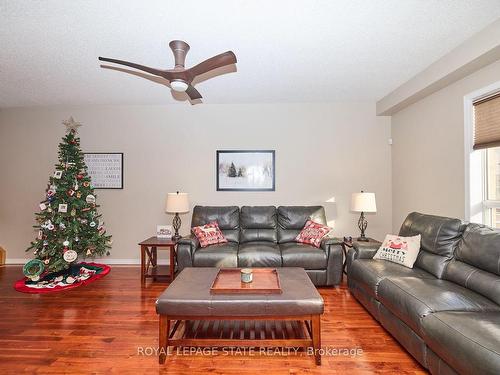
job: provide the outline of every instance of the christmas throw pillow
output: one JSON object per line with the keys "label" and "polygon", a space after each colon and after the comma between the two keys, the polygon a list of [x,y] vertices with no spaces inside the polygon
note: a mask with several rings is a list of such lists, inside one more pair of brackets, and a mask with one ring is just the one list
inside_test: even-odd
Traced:
{"label": "christmas throw pillow", "polygon": [[219,227],[217,221],[208,223],[202,226],[193,227],[192,231],[199,241],[202,248],[212,245],[222,243],[227,243],[228,241],[224,236]]}
{"label": "christmas throw pillow", "polygon": [[393,235],[387,235],[384,240],[381,246],[378,250],[373,259],[385,260],[399,264],[412,269],[420,250],[421,234],[411,237],[404,237]]}
{"label": "christmas throw pillow", "polygon": [[301,232],[299,233],[295,239],[296,242],[307,244],[314,246],[318,248],[321,246],[321,242],[324,236],[325,236],[333,229],[329,227],[315,222],[311,220],[308,220],[305,225]]}

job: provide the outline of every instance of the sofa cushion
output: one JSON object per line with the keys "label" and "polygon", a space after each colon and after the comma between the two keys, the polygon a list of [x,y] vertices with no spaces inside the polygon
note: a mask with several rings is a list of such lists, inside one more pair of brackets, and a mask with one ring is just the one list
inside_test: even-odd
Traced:
{"label": "sofa cushion", "polygon": [[381,281],[378,288],[378,299],[385,307],[398,317],[421,336],[421,322],[422,318],[431,313],[442,311],[474,311],[479,312],[498,311],[500,314],[500,306],[494,303],[488,299],[474,292],[449,281],[437,279],[424,279],[412,277],[402,277],[398,278],[386,278]]}
{"label": "sofa cushion", "polygon": [[240,242],[261,241],[277,242],[277,217],[276,208],[273,206],[243,206],[240,211]]}
{"label": "sofa cushion", "polygon": [[220,230],[217,222],[216,221],[200,226],[196,226],[192,228],[192,231],[198,240],[201,247],[206,247],[210,245],[222,243],[227,243],[228,241],[224,236]]}
{"label": "sofa cushion", "polygon": [[349,279],[354,279],[359,287],[364,289],[366,293],[376,298],[377,296],[377,290],[382,279],[389,277],[414,277],[434,279],[436,277],[424,270],[415,267],[412,269],[393,263],[381,260],[367,259],[357,259],[350,264]]}
{"label": "sofa cushion", "polygon": [[238,244],[233,242],[228,242],[228,243],[212,245],[204,248],[198,248],[193,255],[193,267],[237,267],[238,260],[237,256],[238,250]]}
{"label": "sofa cushion", "polygon": [[294,242],[297,236],[303,228],[308,219],[321,224],[327,225],[324,208],[321,206],[281,206],[277,208],[278,218],[278,243]]}
{"label": "sofa cushion", "polygon": [[465,228],[465,224],[461,220],[457,219],[424,214],[413,212],[408,215],[401,227],[399,234],[401,236],[410,236],[421,235],[421,251],[414,265],[431,273],[440,279],[447,264],[453,256],[456,247],[460,239]]}
{"label": "sofa cushion", "polygon": [[318,248],[322,246],[322,240],[327,234],[331,232],[332,228],[322,224],[317,223],[311,220],[307,220],[305,225],[295,239],[295,241],[299,243],[308,244],[314,246]]}
{"label": "sofa cushion", "polygon": [[226,239],[231,242],[239,242],[239,207],[235,206],[195,206],[193,209],[191,227],[204,225],[210,222],[217,221],[220,228]]}
{"label": "sofa cushion", "polygon": [[238,267],[281,267],[282,263],[281,253],[277,244],[263,241],[259,241],[257,242],[250,242],[240,243],[238,254]]}
{"label": "sofa cushion", "polygon": [[454,282],[483,295],[500,305],[500,230],[491,228],[480,224],[469,224],[464,232],[463,237],[456,250],[455,259],[450,262],[443,276],[443,278]]}
{"label": "sofa cushion", "polygon": [[420,245],[421,235],[410,237],[405,237],[387,234],[377,253],[374,255],[373,259],[378,259],[396,263],[412,269],[420,250]]}
{"label": "sofa cushion", "polygon": [[427,345],[458,373],[471,374],[500,374],[500,314],[496,312],[479,313],[475,312],[439,312],[426,316],[422,321],[422,330]]}
{"label": "sofa cushion", "polygon": [[322,269],[326,269],[327,265],[327,257],[324,250],[310,245],[303,244],[293,242],[285,243],[279,245],[281,252],[283,267],[300,267],[307,270]]}

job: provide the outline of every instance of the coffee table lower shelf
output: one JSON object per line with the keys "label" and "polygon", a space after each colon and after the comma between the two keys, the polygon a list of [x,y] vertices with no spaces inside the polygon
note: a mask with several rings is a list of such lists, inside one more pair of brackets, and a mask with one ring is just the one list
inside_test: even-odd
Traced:
{"label": "coffee table lower shelf", "polygon": [[184,317],[160,315],[159,337],[160,341],[160,364],[165,362],[168,347],[278,347],[313,348],[316,364],[321,364],[320,349],[321,338],[320,333],[320,315],[256,317]]}

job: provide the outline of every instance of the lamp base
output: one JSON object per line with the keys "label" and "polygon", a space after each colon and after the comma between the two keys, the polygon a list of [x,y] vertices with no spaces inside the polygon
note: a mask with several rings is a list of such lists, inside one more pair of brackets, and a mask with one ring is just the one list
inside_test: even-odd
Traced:
{"label": "lamp base", "polygon": [[360,230],[360,237],[357,238],[357,241],[367,242],[369,241],[367,237],[365,235],[365,231],[367,227],[367,220],[365,219],[364,212],[361,212],[360,217],[358,221],[358,226]]}
{"label": "lamp base", "polygon": [[173,227],[175,232],[173,237],[171,238],[175,241],[179,240],[181,237],[179,234],[179,230],[181,226],[181,219],[178,213],[175,213],[175,215],[173,219]]}

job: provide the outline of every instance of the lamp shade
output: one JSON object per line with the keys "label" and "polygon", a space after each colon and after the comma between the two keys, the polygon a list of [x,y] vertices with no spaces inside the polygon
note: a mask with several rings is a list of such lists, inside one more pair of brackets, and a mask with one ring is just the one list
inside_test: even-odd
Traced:
{"label": "lamp shade", "polygon": [[189,204],[188,193],[183,193],[178,192],[174,193],[168,193],[166,201],[166,213],[184,213],[189,212]]}
{"label": "lamp shade", "polygon": [[377,211],[376,207],[376,203],[375,194],[373,193],[362,192],[360,193],[353,193],[351,200],[351,211],[356,212],[363,212],[368,213]]}

